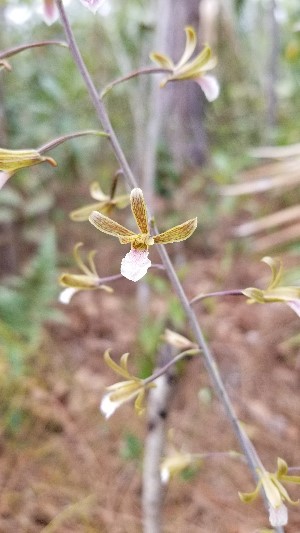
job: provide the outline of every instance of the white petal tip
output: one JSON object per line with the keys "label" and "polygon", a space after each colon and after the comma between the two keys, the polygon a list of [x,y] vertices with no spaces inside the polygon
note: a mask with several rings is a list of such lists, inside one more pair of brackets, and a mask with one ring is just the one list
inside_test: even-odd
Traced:
{"label": "white petal tip", "polygon": [[122,260],[121,265],[121,274],[126,278],[130,280],[135,282],[139,280],[146,274],[148,270],[151,265],[151,262],[148,258],[148,251],[142,251],[132,249]]}
{"label": "white petal tip", "polygon": [[78,289],[72,287],[68,287],[61,292],[59,296],[59,302],[66,305],[69,304],[74,294],[78,292]]}
{"label": "white petal tip", "polygon": [[119,404],[116,402],[112,402],[110,398],[110,394],[106,394],[103,398],[100,405],[100,410],[106,419],[113,415]]}
{"label": "white petal tip", "polygon": [[288,511],[287,507],[283,504],[279,505],[281,506],[275,508],[271,506],[270,505],[269,512],[269,520],[272,527],[278,527],[287,525],[288,521]]}
{"label": "white petal tip", "polygon": [[219,83],[218,83],[217,79],[213,76],[207,75],[203,75],[205,76],[202,76],[196,80],[202,89],[208,101],[211,102],[217,99],[219,95],[220,91]]}
{"label": "white petal tip", "polygon": [[160,473],[161,481],[163,484],[167,484],[169,482],[170,478],[170,473],[168,469],[166,468],[162,468]]}

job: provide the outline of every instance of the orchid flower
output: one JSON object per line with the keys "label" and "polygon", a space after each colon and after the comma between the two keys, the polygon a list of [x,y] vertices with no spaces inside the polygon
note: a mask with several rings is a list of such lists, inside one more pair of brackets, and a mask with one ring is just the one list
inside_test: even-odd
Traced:
{"label": "orchid flower", "polygon": [[283,502],[286,501],[293,505],[297,505],[299,500],[293,502],[284,486],[282,485],[281,481],[300,484],[300,476],[292,476],[288,475],[288,464],[282,459],[278,458],[277,463],[277,471],[274,473],[267,472],[263,467],[257,470],[259,478],[258,484],[253,492],[249,493],[239,493],[240,499],[245,503],[249,503],[255,500],[258,495],[261,488],[264,490],[269,506],[269,519],[271,526],[276,527],[285,526],[288,521],[288,512],[287,508]]}
{"label": "orchid flower", "polygon": [[184,240],[191,236],[197,225],[197,218],[193,218],[158,235],[151,236],[146,207],[143,195],[142,190],[138,188],[134,188],[131,192],[130,199],[131,209],[139,229],[141,233],[135,233],[95,210],[90,216],[89,220],[98,230],[118,238],[121,244],[131,244],[131,250],[123,259],[121,265],[121,274],[128,279],[135,282],[142,278],[146,273],[152,262],[148,258],[148,247],[155,244],[164,244],[176,242]]}
{"label": "orchid flower", "polygon": [[22,168],[33,166],[45,162],[47,162],[53,166],[57,166],[56,161],[52,158],[41,155],[38,151],[34,150],[8,150],[0,148],[0,191],[4,185],[14,174],[18,170]]}
{"label": "orchid flower", "polygon": [[28,167],[39,164],[43,162],[48,162],[53,166],[57,166],[57,164],[53,158],[41,155],[38,151],[34,150],[9,150],[0,148],[0,171],[8,172],[11,173],[16,171],[21,168]]}
{"label": "orchid flower", "polygon": [[207,72],[213,69],[217,63],[217,59],[211,55],[211,48],[206,44],[204,48],[195,58],[191,59],[196,47],[197,41],[196,33],[192,27],[189,26],[185,28],[186,38],[186,42],[185,49],[181,58],[176,65],[171,58],[163,54],[154,51],[150,56],[151,60],[158,64],[162,68],[172,70],[171,74],[161,81],[160,87],[164,87],[169,81],[188,80],[193,80],[199,84],[203,91],[208,101],[213,101],[219,96],[219,85],[215,77],[207,74]]}
{"label": "orchid flower", "polygon": [[240,292],[249,298],[248,303],[265,303],[280,302],[285,303],[300,317],[300,287],[292,286],[278,286],[282,277],[283,271],[281,260],[269,257],[265,257],[261,260],[270,267],[272,273],[270,282],[268,286],[265,290],[250,287],[243,290]]}
{"label": "orchid flower", "polygon": [[201,466],[203,462],[203,458],[198,454],[185,453],[174,449],[169,455],[165,457],[160,466],[160,475],[162,483],[166,484],[175,476],[180,474],[190,467],[197,467]]}
{"label": "orchid flower", "polygon": [[128,194],[116,196],[113,195],[114,190],[110,195],[106,195],[102,190],[100,186],[97,182],[93,182],[90,187],[90,194],[93,199],[97,200],[97,203],[90,204],[82,207],[71,212],[69,217],[74,221],[84,221],[88,219],[92,211],[99,211],[106,215],[110,214],[114,208],[122,209],[126,207],[130,202]]}
{"label": "orchid flower", "polygon": [[108,393],[103,396],[100,406],[100,410],[107,419],[123,404],[135,399],[135,409],[138,414],[142,414],[144,410],[143,403],[146,390],[155,386],[153,383],[145,383],[147,382],[131,374],[128,370],[128,361],[129,353],[123,354],[120,360],[120,365],[114,362],[110,356],[109,349],[104,354],[104,358],[107,365],[116,373],[117,373],[127,380],[119,382],[107,387]]}
{"label": "orchid flower", "polygon": [[73,295],[82,290],[102,289],[107,292],[113,292],[113,289],[107,285],[103,284],[97,273],[94,260],[95,251],[91,251],[88,255],[88,262],[89,266],[86,266],[82,260],[79,253],[79,249],[82,245],[82,243],[78,243],[74,248],[73,253],[75,260],[79,268],[84,274],[75,274],[63,273],[60,277],[59,281],[62,286],[66,287],[60,294],[59,301],[64,304],[69,304]]}

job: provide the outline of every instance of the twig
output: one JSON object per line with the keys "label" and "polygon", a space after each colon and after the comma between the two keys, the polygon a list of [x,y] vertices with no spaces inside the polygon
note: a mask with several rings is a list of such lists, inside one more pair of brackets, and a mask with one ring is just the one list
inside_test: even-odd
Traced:
{"label": "twig", "polygon": [[56,45],[64,47],[68,47],[67,43],[63,41],[50,40],[48,41],[43,41],[31,43],[26,44],[11,48],[0,52],[0,60],[6,58],[11,57],[19,53],[27,50],[33,48],[51,45]]}
{"label": "twig", "polygon": [[192,305],[207,298],[213,297],[224,296],[238,296],[243,295],[243,294],[242,290],[237,289],[233,289],[231,290],[219,291],[203,294],[201,294],[193,298],[189,303]]}
{"label": "twig", "polygon": [[101,99],[115,86],[119,84],[127,81],[141,75],[161,73],[170,73],[174,72],[171,69],[155,67],[146,67],[135,70],[124,76],[118,78],[109,84],[101,91],[100,96]]}

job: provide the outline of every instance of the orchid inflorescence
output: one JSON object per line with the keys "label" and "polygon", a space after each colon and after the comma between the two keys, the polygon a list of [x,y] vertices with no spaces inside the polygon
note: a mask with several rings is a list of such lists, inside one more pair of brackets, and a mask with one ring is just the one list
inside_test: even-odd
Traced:
{"label": "orchid inflorescence", "polygon": [[182,241],[190,237],[197,227],[197,218],[193,218],[158,235],[151,235],[146,206],[143,195],[142,190],[138,188],[134,188],[131,192],[130,199],[131,209],[139,229],[141,233],[135,233],[99,212],[93,211],[89,218],[89,220],[98,230],[118,238],[121,244],[131,244],[131,250],[123,259],[121,265],[121,274],[128,279],[135,282],[144,276],[151,265],[151,261],[148,258],[148,253],[149,246],[156,244],[164,244]]}

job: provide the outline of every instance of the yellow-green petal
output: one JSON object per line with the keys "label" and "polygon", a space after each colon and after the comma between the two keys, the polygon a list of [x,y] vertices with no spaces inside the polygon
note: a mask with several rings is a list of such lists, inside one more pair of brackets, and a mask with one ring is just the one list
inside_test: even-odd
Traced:
{"label": "yellow-green petal", "polygon": [[90,188],[90,193],[91,197],[99,202],[105,202],[110,200],[110,197],[103,192],[98,182],[95,181],[91,183]]}
{"label": "yellow-green petal", "polygon": [[0,171],[15,171],[22,168],[31,166],[39,164],[43,162],[47,162],[53,166],[58,166],[54,159],[50,157],[42,156],[38,151],[34,150],[8,150],[0,148]]}
{"label": "yellow-green petal", "polygon": [[114,361],[112,359],[110,355],[110,350],[106,350],[104,354],[104,359],[107,365],[116,373],[120,375],[126,379],[131,379],[132,377],[128,371],[126,369],[119,365]]}
{"label": "yellow-green petal", "polygon": [[64,273],[60,276],[59,281],[59,283],[63,286],[68,287],[72,287],[80,289],[93,289],[98,287],[97,280],[98,279],[94,279],[90,276],[86,275],[78,275],[66,273]]}
{"label": "yellow-green petal", "polygon": [[142,190],[139,188],[134,188],[131,192],[130,197],[131,209],[141,233],[145,234],[149,233],[148,219],[147,215],[147,211]]}
{"label": "yellow-green petal", "polygon": [[105,233],[119,238],[124,237],[130,237],[135,235],[134,233],[118,223],[102,214],[94,210],[89,217],[89,221],[99,230]]}
{"label": "yellow-green petal", "polygon": [[282,475],[287,475],[288,473],[288,464],[283,459],[278,457],[277,462],[277,470],[276,475],[279,479]]}
{"label": "yellow-green petal", "polygon": [[262,260],[262,262],[266,263],[270,268],[272,272],[272,278],[270,283],[268,287],[268,289],[272,289],[276,287],[278,284],[282,276],[282,273],[283,269],[281,260],[278,258],[274,258],[267,256],[265,256]]}
{"label": "yellow-green petal", "polygon": [[181,67],[183,65],[189,60],[193,53],[196,47],[197,42],[197,38],[195,30],[190,26],[186,26],[188,27],[185,27],[186,38],[186,42],[185,49],[182,56],[180,60],[176,65],[176,69]]}
{"label": "yellow-green petal", "polygon": [[185,222],[168,230],[163,233],[154,236],[154,242],[157,244],[165,244],[185,240],[190,237],[195,230],[197,226],[197,217]]}
{"label": "yellow-green petal", "polygon": [[101,211],[106,204],[103,202],[97,202],[99,203],[95,203],[87,205],[72,211],[69,215],[70,219],[74,221],[85,221],[89,219],[90,214],[94,211]]}
{"label": "yellow-green petal", "polygon": [[172,60],[167,56],[161,53],[157,52],[152,52],[149,57],[150,57],[151,60],[156,63],[162,68],[170,69],[173,70],[174,66],[174,64]]}
{"label": "yellow-green petal", "polygon": [[239,497],[243,503],[250,503],[254,501],[257,497],[258,496],[261,485],[261,482],[259,481],[254,491],[249,493],[246,493],[238,492]]}

